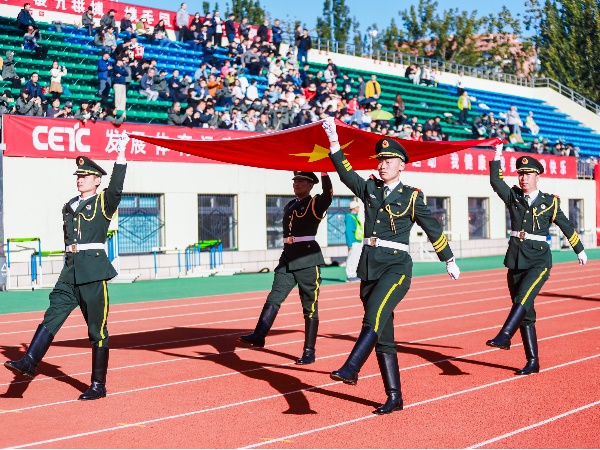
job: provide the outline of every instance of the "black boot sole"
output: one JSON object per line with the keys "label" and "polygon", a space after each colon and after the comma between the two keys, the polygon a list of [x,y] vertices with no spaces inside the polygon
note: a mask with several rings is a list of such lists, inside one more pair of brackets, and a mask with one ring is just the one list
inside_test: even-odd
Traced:
{"label": "black boot sole", "polygon": [[373,414],[378,415],[385,415],[393,413],[391,412],[399,411],[403,410],[403,404],[401,404],[396,407],[388,411],[382,411],[378,409],[374,410],[373,413]]}
{"label": "black boot sole", "polygon": [[352,385],[356,385],[358,380],[352,380],[346,379],[336,374],[332,373],[331,372],[330,377],[331,379],[337,381],[341,381],[345,384]]}
{"label": "black boot sole", "polygon": [[509,345],[505,345],[503,346],[497,345],[490,340],[486,342],[486,345],[492,347],[501,349],[506,350],[510,350],[510,343]]}
{"label": "black boot sole", "polygon": [[252,341],[246,340],[242,337],[241,336],[238,340],[238,341],[249,345],[253,347],[259,348],[263,348],[265,344],[263,342],[262,344],[256,343]]}
{"label": "black boot sole", "polygon": [[25,378],[33,379],[35,376],[35,374],[32,375],[26,372],[21,371],[15,367],[12,366],[7,363],[9,362],[5,362],[4,365],[7,369],[16,374],[17,374],[27,377]]}
{"label": "black boot sole", "polygon": [[81,395],[78,399],[78,400],[85,401],[89,401],[101,399],[106,397],[106,393],[105,393],[96,397],[88,398],[82,398]]}
{"label": "black boot sole", "polygon": [[298,365],[306,365],[315,363],[316,360],[308,361],[303,360],[299,359],[298,359],[295,364]]}

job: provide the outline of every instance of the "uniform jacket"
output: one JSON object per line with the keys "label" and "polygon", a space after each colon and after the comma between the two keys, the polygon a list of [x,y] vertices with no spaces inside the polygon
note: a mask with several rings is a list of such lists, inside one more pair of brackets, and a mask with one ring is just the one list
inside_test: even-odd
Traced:
{"label": "uniform jacket", "polygon": [[[332,183],[329,176],[322,176],[323,192],[314,196],[310,196],[300,201],[292,200],[284,207],[283,226],[283,238],[292,237],[313,236],[317,234],[318,226],[324,218],[327,210],[331,203],[333,195]],[[290,244],[284,244],[284,248],[278,264],[287,266],[289,270],[296,270],[324,264],[324,259],[319,245],[315,240]]]}
{"label": "uniform jacket", "polygon": [[[108,188],[90,198],[80,202],[75,211],[72,210],[71,205],[79,197],[74,197],[65,204],[62,209],[64,238],[65,245],[92,243],[105,243],[110,222],[117,209],[121,199],[126,170],[126,164],[115,164]],[[75,285],[79,285],[96,281],[112,279],[118,274],[108,259],[105,250],[95,250],[84,250],[73,253],[67,253],[64,266],[59,277],[59,281]]]}
{"label": "uniform jacket", "polygon": [[[365,238],[374,237],[398,243],[408,244],[410,232],[415,222],[422,228],[427,235],[441,261],[446,261],[454,256],[439,223],[432,215],[425,203],[423,193],[419,190],[401,183],[384,199],[383,181],[376,179],[365,180],[354,171],[341,150],[329,155],[342,181],[364,203],[365,213],[364,234]],[[384,247],[373,247],[364,245],[362,250],[357,273],[362,280],[377,280],[385,273],[390,272],[412,276],[412,260],[408,252]]]}
{"label": "uniform jacket", "polygon": [[[490,161],[490,181],[493,189],[503,201],[509,210],[512,231],[524,231],[531,234],[545,237],[549,235],[549,228],[552,223],[556,224],[567,237],[575,252],[580,253],[584,248],[577,233],[572,227],[560,207],[560,199],[555,195],[539,192],[538,196],[531,206],[525,201],[523,191],[517,186],[509,187],[503,179],[503,174],[500,161]],[[549,245],[545,242],[535,241],[526,239],[522,241],[517,237],[510,237],[508,249],[504,261],[505,266],[510,269],[527,269],[535,267],[552,267],[552,257]]]}

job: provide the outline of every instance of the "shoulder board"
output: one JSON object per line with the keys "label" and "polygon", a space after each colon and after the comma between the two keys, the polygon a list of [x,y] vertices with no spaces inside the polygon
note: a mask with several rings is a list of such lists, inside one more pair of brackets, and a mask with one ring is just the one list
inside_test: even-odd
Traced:
{"label": "shoulder board", "polygon": [[404,185],[405,188],[412,189],[413,191],[422,192],[421,189],[407,185]]}
{"label": "shoulder board", "polygon": [[384,185],[383,180],[376,178],[372,173],[369,177],[370,180],[374,181],[377,186],[380,187]]}
{"label": "shoulder board", "polygon": [[559,198],[561,198],[557,195],[553,194],[554,197],[558,199]]}

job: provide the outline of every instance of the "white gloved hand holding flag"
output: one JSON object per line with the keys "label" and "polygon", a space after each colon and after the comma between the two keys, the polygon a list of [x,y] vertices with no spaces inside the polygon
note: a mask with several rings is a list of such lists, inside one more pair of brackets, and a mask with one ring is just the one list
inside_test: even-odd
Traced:
{"label": "white gloved hand holding flag", "polygon": [[128,134],[129,133],[123,132],[120,137],[119,141],[117,143],[117,161],[116,159],[117,164],[126,164],[126,146],[130,139],[130,138]]}

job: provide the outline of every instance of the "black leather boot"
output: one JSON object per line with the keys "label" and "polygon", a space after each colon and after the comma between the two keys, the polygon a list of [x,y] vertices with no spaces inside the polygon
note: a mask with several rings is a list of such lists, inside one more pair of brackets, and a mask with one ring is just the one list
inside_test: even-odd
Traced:
{"label": "black leather boot", "polygon": [[486,345],[499,348],[506,350],[510,350],[511,339],[520,325],[527,312],[524,306],[519,303],[513,305],[507,318],[505,323],[496,337],[486,342]]}
{"label": "black leather boot", "polygon": [[106,375],[108,366],[109,354],[109,347],[102,347],[92,346],[92,367],[91,384],[87,391],[80,395],[79,400],[94,400],[106,397]]}
{"label": "black leather boot", "polygon": [[317,319],[313,319],[305,318],[305,342],[302,356],[296,361],[296,364],[301,365],[311,364],[315,362],[315,347],[317,336],[319,320]]}
{"label": "black leather boot", "polygon": [[527,363],[525,367],[515,372],[516,375],[528,375],[534,373],[538,373],[540,369],[539,363],[538,352],[537,338],[536,334],[535,323],[530,323],[521,325],[520,330],[526,355]]}
{"label": "black leather boot", "polygon": [[368,326],[364,326],[347,360],[342,367],[338,370],[331,372],[330,377],[331,379],[344,382],[345,384],[356,385],[358,380],[358,374],[370,354],[374,348],[378,338],[374,330]]}
{"label": "black leather boot", "polygon": [[3,365],[8,369],[32,379],[35,377],[36,368],[46,353],[53,340],[54,336],[42,325],[40,324],[37,329],[26,353],[22,359],[15,361],[6,361]]}
{"label": "black leather boot", "polygon": [[379,415],[387,414],[403,409],[403,401],[401,392],[401,388],[399,368],[397,354],[377,353],[377,358],[384,385],[385,391],[388,397],[385,403],[372,412]]}
{"label": "black leather boot", "polygon": [[243,335],[238,339],[242,342],[248,343],[256,347],[264,347],[265,343],[265,338],[271,328],[279,310],[271,303],[265,303],[255,329],[253,333],[249,335]]}

